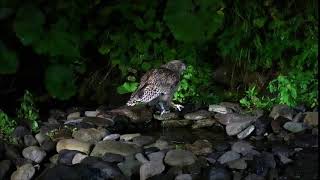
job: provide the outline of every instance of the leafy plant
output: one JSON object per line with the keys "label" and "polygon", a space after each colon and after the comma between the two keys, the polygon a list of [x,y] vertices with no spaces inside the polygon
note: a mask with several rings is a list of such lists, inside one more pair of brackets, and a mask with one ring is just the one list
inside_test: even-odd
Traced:
{"label": "leafy plant", "polygon": [[137,89],[138,85],[138,83],[136,82],[126,82],[124,83],[120,86],[117,88],[117,92],[120,94],[124,94],[128,93],[133,92]]}
{"label": "leafy plant", "polygon": [[12,74],[16,73],[19,63],[17,56],[15,52],[10,50],[6,48],[4,44],[0,41],[0,74]]}
{"label": "leafy plant", "polygon": [[33,97],[31,93],[27,90],[26,90],[24,95],[21,101],[21,104],[19,109],[17,113],[18,118],[22,120],[22,119],[25,120],[31,124],[32,131],[38,131],[39,126],[37,121],[39,118],[39,113],[35,106]]}
{"label": "leafy plant", "polygon": [[251,86],[245,93],[245,98],[244,96],[241,100],[240,98],[240,104],[244,107],[250,110],[252,110],[256,108],[261,109],[269,109],[271,108],[273,104],[273,100],[269,98],[263,96],[259,98],[257,88],[254,84],[254,86]]}
{"label": "leafy plant", "polygon": [[6,137],[7,135],[7,137],[11,135],[16,125],[16,122],[12,119],[8,117],[6,113],[1,110],[0,111],[0,134],[3,133]]}
{"label": "leafy plant", "polygon": [[286,104],[290,106],[295,106],[299,104],[305,104],[312,108],[318,105],[317,96],[318,98],[318,93],[317,86],[318,88],[318,83],[317,79],[314,79],[312,72],[301,72],[296,74],[291,73],[287,76],[279,75],[277,78],[270,82],[268,88],[270,92],[276,95],[275,99],[275,103],[280,104]]}
{"label": "leafy plant", "polygon": [[194,0],[196,1],[188,0],[177,0],[173,1],[167,1],[164,17],[164,19],[174,36],[177,40],[187,42],[202,42],[211,39],[213,35],[221,26],[223,22],[224,17],[223,8],[223,2],[220,0]]}

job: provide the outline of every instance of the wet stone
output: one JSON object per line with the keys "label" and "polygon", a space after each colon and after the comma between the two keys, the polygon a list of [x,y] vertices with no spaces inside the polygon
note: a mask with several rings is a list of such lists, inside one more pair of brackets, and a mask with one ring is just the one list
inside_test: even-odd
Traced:
{"label": "wet stone", "polygon": [[291,132],[296,133],[303,131],[307,128],[306,127],[304,124],[296,122],[286,122],[283,126],[285,129]]}
{"label": "wet stone", "polygon": [[194,163],[195,163],[196,157],[189,151],[178,149],[174,149],[176,150],[171,150],[168,152],[167,153],[165,157],[165,163],[171,166],[183,166],[190,165]]}
{"label": "wet stone", "polygon": [[37,146],[30,146],[26,148],[22,151],[22,154],[25,158],[33,161],[37,163],[39,163],[45,158],[46,154],[46,152],[39,147]]}
{"label": "wet stone", "polygon": [[192,126],[193,129],[203,128],[206,127],[210,127],[212,126],[217,122],[213,119],[203,119],[195,121],[193,125]]}
{"label": "wet stone", "polygon": [[0,161],[0,179],[5,179],[5,178],[8,174],[8,173],[11,168],[12,164],[10,160],[4,160]]}
{"label": "wet stone", "polygon": [[58,142],[56,147],[57,151],[58,152],[59,152],[64,149],[70,150],[74,150],[82,152],[86,154],[89,154],[91,145],[88,143],[76,140],[77,139],[63,139]]}
{"label": "wet stone", "polygon": [[241,158],[233,161],[231,161],[227,163],[229,167],[229,168],[234,169],[238,169],[240,170],[245,169],[247,168],[247,164],[245,160]]}
{"label": "wet stone", "polygon": [[26,164],[20,167],[14,172],[13,173],[11,176],[11,180],[29,180],[33,177],[35,173],[35,168],[31,165],[33,164]]}
{"label": "wet stone", "polygon": [[178,119],[178,114],[171,112],[169,113],[165,113],[161,115],[159,114],[155,114],[153,115],[154,119],[161,121],[166,120]]}
{"label": "wet stone", "polygon": [[37,144],[37,140],[31,135],[25,135],[24,138],[24,144],[27,146],[33,146]]}
{"label": "wet stone", "polygon": [[75,155],[79,153],[79,151],[72,150],[68,150],[64,149],[65,150],[61,150],[59,153],[58,159],[58,163],[62,164],[71,165],[72,165],[72,161]]}
{"label": "wet stone", "polygon": [[240,132],[244,130],[254,122],[251,120],[244,120],[246,121],[237,122],[228,124],[226,127],[226,133],[230,136],[236,135],[240,133]]}
{"label": "wet stone", "polygon": [[225,153],[221,156],[220,156],[218,160],[220,163],[221,164],[227,163],[238,159],[240,158],[240,154],[236,152],[232,151],[228,151]]}
{"label": "wet stone", "polygon": [[137,136],[138,137],[134,137],[132,140],[133,143],[138,145],[139,146],[143,146],[148,145],[155,142],[155,139],[151,136]]}
{"label": "wet stone", "polygon": [[245,141],[238,141],[233,144],[231,149],[233,149],[231,150],[238,153],[242,153],[240,154],[244,155],[246,154],[254,148],[249,142]]}
{"label": "wet stone", "polygon": [[245,139],[247,137],[255,130],[255,126],[253,125],[251,125],[248,127],[238,134],[237,133],[237,138],[240,139]]}
{"label": "wet stone", "polygon": [[277,105],[273,107],[269,115],[269,117],[273,118],[274,120],[278,118],[278,117],[282,117],[287,119],[292,120],[295,114],[294,110],[288,106],[286,105],[284,105],[280,104],[282,105]]}
{"label": "wet stone", "polygon": [[184,117],[185,119],[190,120],[197,120],[206,119],[210,117],[211,115],[211,113],[205,110],[201,110],[194,112],[185,114]]}
{"label": "wet stone", "polygon": [[103,142],[105,140],[116,140],[120,139],[120,134],[111,134],[106,136],[103,138]]}
{"label": "wet stone", "polygon": [[101,129],[89,128],[87,129],[81,129],[77,131],[74,131],[72,135],[74,138],[80,141],[87,142],[93,144],[99,142],[102,138],[106,136],[106,131],[105,129]]}
{"label": "wet stone", "polygon": [[106,153],[102,156],[102,160],[103,160],[107,162],[114,163],[119,163],[124,161],[125,159],[122,155],[110,153]]}
{"label": "wet stone", "polygon": [[124,156],[133,155],[136,153],[141,152],[142,149],[138,146],[133,144],[128,144],[123,142],[113,141],[105,140],[107,141],[101,141],[98,143],[96,145],[92,151],[91,154],[91,156],[101,157],[106,153],[111,153],[118,154]]}
{"label": "wet stone", "polygon": [[186,149],[190,151],[196,155],[203,155],[211,153],[213,151],[212,146],[212,144],[207,140],[198,140],[196,141],[192,144],[186,144]]}

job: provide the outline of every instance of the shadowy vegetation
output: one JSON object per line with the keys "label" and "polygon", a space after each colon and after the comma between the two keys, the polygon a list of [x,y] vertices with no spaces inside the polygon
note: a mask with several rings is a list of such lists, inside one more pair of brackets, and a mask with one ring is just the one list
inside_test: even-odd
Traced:
{"label": "shadowy vegetation", "polygon": [[[180,87],[174,97],[176,101],[208,104],[230,99],[234,101],[241,99],[241,104],[248,108],[269,108],[273,104],[287,104],[291,106],[305,104],[310,107],[317,107],[318,65],[318,1],[287,0],[283,1],[266,0],[262,1],[238,0],[177,0],[169,1],[123,0],[100,1],[74,0],[66,1],[60,0],[47,2],[40,0],[22,2],[15,0],[3,0],[1,4],[1,12],[0,17],[2,38],[0,42],[0,64],[1,84],[11,83],[16,91],[28,89],[34,92],[35,100],[47,95],[57,101],[75,98],[89,100],[101,104],[106,102],[115,93],[125,95],[135,90],[143,73],[172,59],[184,59],[189,66],[183,77]],[[32,127],[36,129],[37,112],[27,92],[17,117],[32,121]],[[230,87],[220,87],[214,80],[215,71],[222,63],[231,73]],[[0,94],[6,96],[21,94],[6,90],[12,87],[2,86]],[[266,79],[259,84],[259,77],[254,76],[254,80],[246,83],[245,79],[256,72]],[[39,71],[40,76],[30,80],[26,74],[31,74]],[[9,120],[2,111],[1,125]],[[9,122],[6,131],[10,132],[11,126]],[[17,82],[33,82],[22,85]]]}

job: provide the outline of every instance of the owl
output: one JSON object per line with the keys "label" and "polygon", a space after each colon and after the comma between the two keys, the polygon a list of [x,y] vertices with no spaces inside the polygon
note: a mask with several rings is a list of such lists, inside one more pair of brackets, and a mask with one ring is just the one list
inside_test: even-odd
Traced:
{"label": "owl", "polygon": [[131,96],[129,100],[126,104],[128,106],[133,106],[137,104],[144,104],[152,102],[157,101],[160,106],[161,110],[161,114],[169,112],[165,110],[165,105],[172,107],[180,111],[184,107],[181,105],[172,103],[172,99],[173,95],[177,89],[182,74],[186,68],[186,65],[180,60],[173,60],[163,65],[158,68],[150,70],[143,75],[140,81],[139,87],[137,89]]}

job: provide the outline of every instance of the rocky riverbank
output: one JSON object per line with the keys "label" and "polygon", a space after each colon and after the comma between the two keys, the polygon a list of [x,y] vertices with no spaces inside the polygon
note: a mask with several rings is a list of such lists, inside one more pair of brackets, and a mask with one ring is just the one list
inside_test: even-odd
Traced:
{"label": "rocky riverbank", "polygon": [[48,119],[43,121],[39,132],[34,134],[26,127],[20,126],[15,129],[14,134],[17,143],[13,145],[4,142],[0,144],[0,179],[24,180],[35,179],[44,180],[69,179],[166,179],[181,180],[202,179],[247,180],[302,179],[318,179],[318,111],[307,111],[304,107],[291,108],[284,105],[274,106],[271,112],[265,112],[258,110],[249,113],[242,110],[238,104],[225,102],[202,109],[186,109],[182,112],[165,114],[161,117],[150,109],[141,106],[133,107],[122,107],[117,109],[107,110],[101,108],[91,111],[77,109],[67,112],[59,110],[52,110]]}

